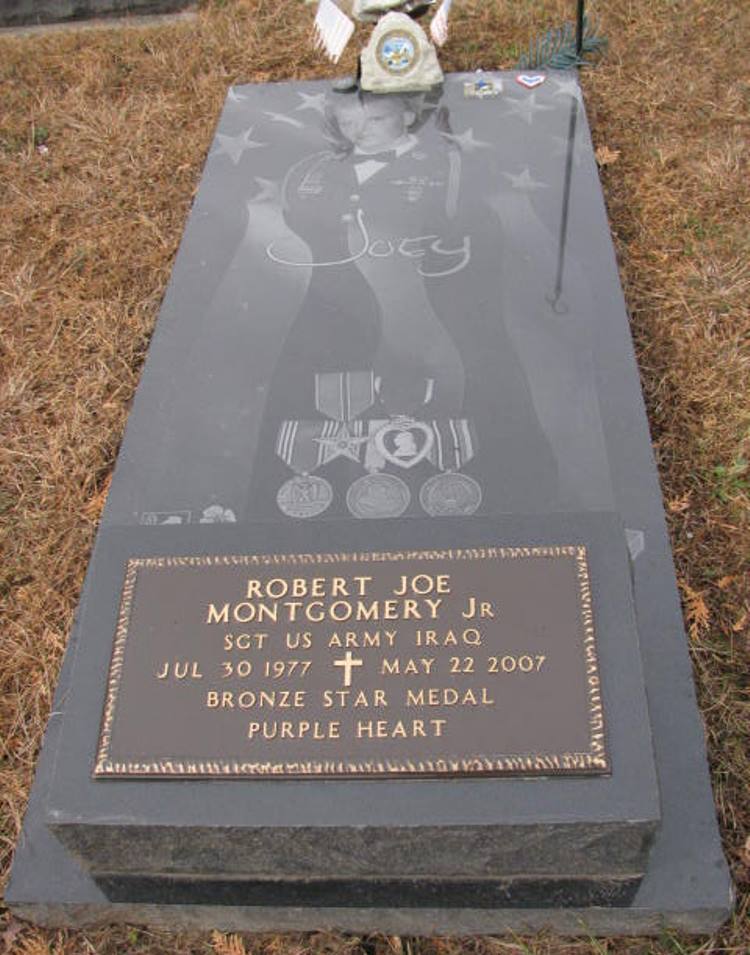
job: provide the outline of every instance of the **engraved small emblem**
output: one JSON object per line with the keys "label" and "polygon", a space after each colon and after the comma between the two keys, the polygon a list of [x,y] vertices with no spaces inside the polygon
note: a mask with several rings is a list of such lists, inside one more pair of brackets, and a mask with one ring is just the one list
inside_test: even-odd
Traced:
{"label": "engraved small emblem", "polygon": [[203,511],[199,523],[232,523],[236,522],[236,515],[230,508],[226,508],[218,504],[207,506]]}
{"label": "engraved small emblem", "polygon": [[388,518],[397,517],[404,513],[409,505],[411,495],[408,487],[403,480],[394,475],[376,473],[366,475],[358,479],[349,487],[346,500],[350,512],[357,518]]}
{"label": "engraved small emblem", "polygon": [[189,523],[191,518],[191,512],[188,509],[179,511],[155,512],[150,511],[141,513],[139,522],[143,525],[155,526],[160,525],[171,525]]}
{"label": "engraved small emblem", "polygon": [[312,475],[296,475],[281,486],[277,494],[277,504],[280,510],[289,517],[300,518],[307,518],[314,517],[324,512],[330,505],[333,498],[333,490],[331,484],[324,478]]}
{"label": "engraved small emblem", "polygon": [[407,469],[413,467],[428,456],[434,441],[433,431],[427,424],[407,418],[399,418],[387,423],[377,431],[373,438],[376,449],[386,461],[393,465]]}
{"label": "engraved small emblem", "polygon": [[468,475],[454,472],[447,472],[432,476],[421,486],[419,498],[422,508],[432,516],[461,516],[473,514],[481,504],[482,494],[480,485]]}
{"label": "engraved small emblem", "polygon": [[323,450],[323,463],[326,464],[339,457],[345,457],[359,464],[362,453],[361,446],[369,442],[369,436],[356,433],[357,430],[362,430],[362,424],[355,421],[353,429],[355,433],[351,433],[346,422],[332,434],[312,439],[319,444]]}
{"label": "engraved small emblem", "polygon": [[405,31],[399,30],[389,32],[382,37],[377,49],[377,60],[386,71],[393,74],[403,74],[411,70],[416,65],[418,58],[418,47],[413,37]]}

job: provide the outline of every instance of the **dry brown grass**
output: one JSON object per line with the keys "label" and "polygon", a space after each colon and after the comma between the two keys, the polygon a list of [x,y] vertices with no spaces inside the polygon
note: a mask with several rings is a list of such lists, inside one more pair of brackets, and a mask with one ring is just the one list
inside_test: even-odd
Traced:
{"label": "dry brown grass", "polygon": [[[6,603],[0,650],[0,856],[7,872],[77,595],[132,392],[226,87],[231,82],[322,75],[326,68],[306,43],[311,13],[297,0],[219,0],[203,9],[196,25],[0,39],[0,277],[2,461],[0,598]],[[750,630],[750,167],[748,160],[750,5],[738,0],[599,0],[598,9],[611,45],[605,60],[583,79],[596,144],[609,150],[602,176],[620,260],[660,469],[710,752],[717,808],[740,899],[736,918],[715,938],[563,942],[546,936],[530,940],[358,938],[332,936],[184,937],[125,928],[76,933],[41,931],[0,915],[0,950],[21,955],[198,952],[208,955],[540,955],[748,953],[748,891],[750,880],[750,758],[747,686]],[[530,32],[571,15],[572,0],[468,0],[457,11],[444,61],[449,69],[509,66]]]}

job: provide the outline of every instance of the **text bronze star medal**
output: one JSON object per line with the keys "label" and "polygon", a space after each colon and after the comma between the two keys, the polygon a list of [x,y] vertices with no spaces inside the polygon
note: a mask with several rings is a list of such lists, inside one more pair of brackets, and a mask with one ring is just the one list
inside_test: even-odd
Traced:
{"label": "text bronze star medal", "polygon": [[609,773],[587,552],[582,544],[395,552],[139,557],[127,561],[94,775],[103,778],[142,777],[301,777],[604,774]]}

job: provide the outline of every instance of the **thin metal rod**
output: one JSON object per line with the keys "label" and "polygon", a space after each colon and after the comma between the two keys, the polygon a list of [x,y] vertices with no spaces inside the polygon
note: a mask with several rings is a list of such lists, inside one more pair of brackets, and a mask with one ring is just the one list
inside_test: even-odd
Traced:
{"label": "thin metal rod", "polygon": [[584,6],[585,0],[577,0],[576,38],[576,53],[579,60],[582,58],[583,50],[584,16]]}
{"label": "thin metal rod", "polygon": [[578,112],[578,98],[574,95],[572,99],[569,121],[562,206],[558,245],[558,258],[554,289],[552,293],[547,299],[556,314],[566,314],[569,309],[562,299],[564,270],[569,214],[573,162],[576,143],[576,131]]}

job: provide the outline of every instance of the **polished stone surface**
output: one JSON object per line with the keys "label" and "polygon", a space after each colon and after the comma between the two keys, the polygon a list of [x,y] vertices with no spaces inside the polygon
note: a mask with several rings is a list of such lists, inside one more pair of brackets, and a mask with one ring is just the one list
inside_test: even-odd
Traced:
{"label": "polished stone surface", "polygon": [[[612,481],[629,418],[619,412],[636,368],[576,78],[557,73],[534,90],[524,89],[511,74],[450,76],[441,92],[400,96],[334,94],[327,82],[237,87],[230,92],[197,194],[133,406],[103,519],[104,525],[271,521],[294,523],[423,516],[522,514],[623,508]],[[400,418],[419,423],[410,430],[382,429]]]}
{"label": "polished stone surface", "polygon": [[[667,927],[712,931],[729,911],[731,889],[718,835],[689,663],[635,360],[587,127],[575,77],[558,73],[530,92],[510,74],[448,76],[442,98],[389,104],[338,97],[323,83],[238,87],[230,92],[154,336],[115,475],[79,616],[105,622],[122,559],[117,546],[170,552],[204,530],[203,546],[214,553],[230,540],[244,552],[271,541],[297,550],[299,543],[408,546],[423,533],[431,543],[486,533],[500,515],[536,515],[549,531],[583,512],[616,511],[621,543],[628,542],[662,816],[639,891],[630,906],[452,908],[318,905],[309,907],[231,904],[112,902],[45,826],[52,821],[71,844],[108,802],[110,833],[168,817],[171,802],[189,801],[197,818],[230,808],[221,783],[125,783],[83,780],[100,715],[106,652],[79,654],[74,681],[91,680],[91,693],[66,695],[74,653],[68,655],[7,897],[18,913],[55,925],[123,919],[169,925],[257,930],[326,927],[411,933],[520,931],[547,926],[559,931],[638,934]],[[273,784],[253,784],[254,806],[277,824],[294,809],[320,822],[335,803],[338,824],[421,825],[423,798],[436,825],[487,824],[488,813],[504,816],[497,792],[533,823],[594,823],[591,801],[578,799],[585,785],[611,788],[610,822],[655,820],[656,790],[646,775],[641,813],[627,813],[643,781],[636,773],[619,789],[608,779],[286,783],[283,806]],[[624,607],[625,551],[611,545],[596,563],[598,579]],[[616,774],[629,743],[625,732],[612,754]],[[381,432],[398,415],[423,425]],[[132,811],[127,787],[149,786]],[[332,870],[347,863],[333,845]],[[603,671],[614,690],[620,669]],[[630,739],[644,760],[642,740]]]}
{"label": "polished stone surface", "polygon": [[495,519],[463,518],[454,522],[373,522],[366,527],[371,548],[383,552],[403,538],[413,547],[467,546],[500,539],[508,546],[534,546],[546,541],[581,540],[589,549],[593,598],[597,609],[598,649],[612,770],[609,776],[581,777],[311,780],[142,780],[93,777],[111,647],[100,635],[115,632],[124,559],[131,554],[235,554],[259,539],[270,553],[339,547],[347,551],[359,537],[362,527],[355,521],[298,527],[288,524],[156,528],[146,544],[142,527],[103,530],[97,543],[88,595],[80,615],[80,641],[55,767],[46,798],[47,824],[93,871],[321,878],[397,877],[492,878],[515,875],[637,876],[643,873],[660,812],[624,537],[616,516],[599,514]]}

